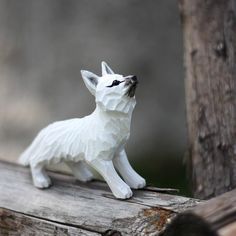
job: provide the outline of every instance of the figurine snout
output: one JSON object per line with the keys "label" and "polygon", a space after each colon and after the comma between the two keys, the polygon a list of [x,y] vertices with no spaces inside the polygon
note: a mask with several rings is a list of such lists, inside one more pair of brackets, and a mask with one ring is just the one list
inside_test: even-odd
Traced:
{"label": "figurine snout", "polygon": [[125,76],[126,85],[135,84],[135,86],[138,82],[138,80],[136,76],[135,75],[131,75],[126,77]]}
{"label": "figurine snout", "polygon": [[138,80],[136,76],[134,75],[131,76],[131,81],[137,83],[138,83]]}
{"label": "figurine snout", "polygon": [[125,78],[125,85],[128,86],[129,86],[129,88],[126,94],[130,97],[134,97],[136,89],[138,82],[137,77],[133,75],[131,75],[126,77]]}

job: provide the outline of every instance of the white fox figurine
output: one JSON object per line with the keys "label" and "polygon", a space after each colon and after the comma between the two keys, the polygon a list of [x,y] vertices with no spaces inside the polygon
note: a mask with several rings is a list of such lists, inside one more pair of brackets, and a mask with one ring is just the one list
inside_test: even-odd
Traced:
{"label": "white fox figurine", "polygon": [[[32,143],[20,157],[19,162],[24,166],[30,165],[34,185],[39,188],[46,188],[51,185],[51,181],[44,168],[49,164],[53,164],[61,162],[65,162],[71,170],[76,179],[86,182],[93,179],[93,175],[87,166],[88,165],[96,170],[106,181],[115,197],[122,199],[130,198],[132,194],[130,187],[135,189],[142,188],[146,185],[145,180],[133,170],[128,160],[124,147],[130,135],[131,116],[136,103],[135,98],[135,90],[138,82],[136,76],[124,76],[114,73],[106,63],[102,61],[102,76],[100,77],[91,72],[82,70],[81,73],[86,86],[95,98],[96,104],[96,108],[92,114],[81,119],[77,118],[57,122],[53,123],[41,130]],[[124,180],[121,179],[116,170],[118,171]]]}

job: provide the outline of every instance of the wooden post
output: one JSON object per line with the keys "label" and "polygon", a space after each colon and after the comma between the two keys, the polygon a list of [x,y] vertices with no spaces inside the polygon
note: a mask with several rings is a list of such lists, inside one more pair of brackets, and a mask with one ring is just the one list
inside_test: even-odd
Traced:
{"label": "wooden post", "polygon": [[194,196],[201,199],[208,198],[218,195],[236,187],[236,2],[232,0],[179,0],[179,5],[183,29],[184,41],[186,77],[185,80],[188,130],[189,144],[189,165],[191,176]]}

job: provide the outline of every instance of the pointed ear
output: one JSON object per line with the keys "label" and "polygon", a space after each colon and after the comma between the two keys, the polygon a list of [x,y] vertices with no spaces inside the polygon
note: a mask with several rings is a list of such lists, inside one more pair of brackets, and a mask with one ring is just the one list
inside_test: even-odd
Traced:
{"label": "pointed ear", "polygon": [[97,85],[99,80],[99,77],[93,73],[85,70],[81,70],[81,74],[85,84],[88,89],[91,93],[91,94],[95,96],[96,88]]}
{"label": "pointed ear", "polygon": [[114,74],[114,73],[111,68],[107,65],[107,63],[103,61],[101,64],[102,68],[102,74],[103,76],[109,74]]}

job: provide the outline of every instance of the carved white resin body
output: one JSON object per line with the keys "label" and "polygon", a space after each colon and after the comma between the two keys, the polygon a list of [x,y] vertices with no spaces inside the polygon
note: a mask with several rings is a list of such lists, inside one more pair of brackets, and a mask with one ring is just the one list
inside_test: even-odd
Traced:
{"label": "carved white resin body", "polygon": [[[88,71],[81,71],[85,84],[89,90],[96,98],[96,109],[92,114],[83,118],[78,118],[56,122],[41,130],[32,143],[20,157],[20,163],[24,165],[30,165],[34,184],[37,188],[46,188],[51,185],[51,181],[45,171],[45,166],[61,162],[65,162],[69,167],[76,178],[81,181],[88,181],[93,179],[93,175],[86,165],[88,165],[100,173],[111,189],[114,195],[118,198],[128,198],[132,196],[132,192],[130,188],[141,188],[145,186],[145,180],[133,170],[128,161],[124,148],[130,134],[131,116],[136,103],[134,95],[137,81],[135,76],[129,76],[125,77],[114,73],[104,61],[102,64],[102,78]],[[124,181],[117,175],[117,169]]]}

